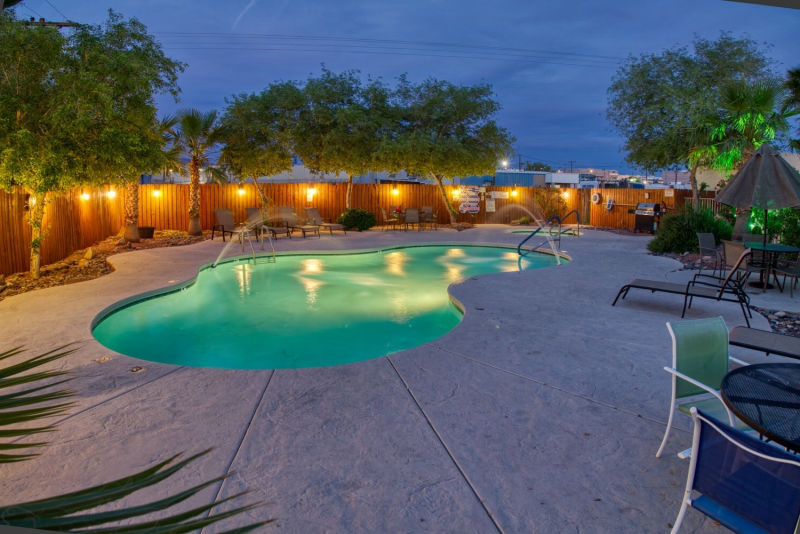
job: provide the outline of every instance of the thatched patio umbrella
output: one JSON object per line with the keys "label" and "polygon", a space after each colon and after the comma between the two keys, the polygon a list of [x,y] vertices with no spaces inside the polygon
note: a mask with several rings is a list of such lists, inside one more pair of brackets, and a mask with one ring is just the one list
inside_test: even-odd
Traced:
{"label": "thatched patio umbrella", "polygon": [[736,175],[716,194],[716,202],[739,208],[752,208],[763,209],[765,217],[764,228],[764,246],[767,240],[767,210],[800,206],[800,175],[770,144],[764,143],[760,147],[742,167]]}

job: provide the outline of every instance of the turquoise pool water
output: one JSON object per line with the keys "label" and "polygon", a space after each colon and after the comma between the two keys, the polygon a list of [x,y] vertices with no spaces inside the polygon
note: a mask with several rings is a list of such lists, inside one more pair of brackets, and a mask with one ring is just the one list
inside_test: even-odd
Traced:
{"label": "turquoise pool water", "polygon": [[479,246],[417,246],[359,253],[278,256],[276,263],[233,261],[200,270],[195,283],[182,289],[128,302],[97,317],[93,332],[96,339],[111,350],[142,359],[178,365],[244,369],[267,369],[330,366],[365,360],[423,344],[444,335],[460,321],[461,313],[449,300],[447,285],[478,274],[552,266],[557,262],[551,255],[529,254],[520,260],[514,249]]}

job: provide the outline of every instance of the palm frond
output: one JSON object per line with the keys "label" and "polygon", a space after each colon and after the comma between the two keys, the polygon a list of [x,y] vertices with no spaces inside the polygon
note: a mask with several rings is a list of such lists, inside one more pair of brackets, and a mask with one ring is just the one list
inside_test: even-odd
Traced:
{"label": "palm frond", "polygon": [[[12,438],[52,431],[54,425],[40,426],[30,428],[23,425],[64,413],[73,403],[69,402],[53,403],[75,395],[69,390],[64,389],[42,393],[44,390],[66,383],[66,379],[17,390],[0,396],[0,438]],[[72,353],[76,349],[66,349],[66,345],[53,350],[0,369],[0,389],[37,383],[66,374],[66,371],[43,371],[26,373],[37,367],[47,364]],[[0,454],[0,463],[8,463],[22,461],[38,455],[28,451],[22,454]],[[46,442],[21,444],[0,443],[0,450],[7,451],[36,448],[43,446]],[[24,352],[20,346],[0,353],[0,362]]]}
{"label": "palm frond", "polygon": [[[179,461],[179,454],[132,475],[86,489],[62,495],[19,504],[0,506],[0,524],[59,531],[92,532],[160,533],[171,534],[194,531],[254,508],[259,504],[249,504],[216,514],[210,512],[215,506],[244,495],[239,494],[163,518],[123,527],[102,527],[104,525],[142,516],[167,509],[188,499],[208,487],[224,480],[229,475],[223,475],[194,486],[171,496],[145,504],[112,511],[78,514],[123,498],[135,492],[158,484],[210,450],[206,450]],[[0,438],[17,438],[55,430],[53,425],[24,428],[23,424],[60,414],[66,411],[73,403],[59,401],[74,395],[71,391],[63,389],[52,391],[44,391],[64,383],[69,379],[36,384],[67,373],[64,371],[29,371],[72,353],[76,349],[66,349],[68,345],[0,369],[0,388],[23,386],[20,390],[0,395]],[[38,455],[25,450],[45,446],[46,442],[29,443],[0,443],[0,464],[29,460]],[[274,520],[269,519],[237,528],[227,532],[248,532]],[[0,361],[23,353],[21,346],[0,353]]]}
{"label": "palm frond", "polygon": [[[50,530],[88,532],[155,532],[174,533],[191,531],[254,508],[257,504],[245,505],[225,512],[198,518],[219,504],[238,498],[242,493],[167,517],[130,526],[84,530],[78,530],[141,516],[169,508],[195,495],[202,490],[225,479],[227,475],[220,476],[163,499],[124,509],[74,516],[73,514],[117,500],[137,491],[157,484],[209,451],[207,450],[175,463],[177,455],[133,475],[83,490],[55,497],[0,508],[0,522],[17,526]],[[273,520],[267,520],[243,527],[251,530]]]}

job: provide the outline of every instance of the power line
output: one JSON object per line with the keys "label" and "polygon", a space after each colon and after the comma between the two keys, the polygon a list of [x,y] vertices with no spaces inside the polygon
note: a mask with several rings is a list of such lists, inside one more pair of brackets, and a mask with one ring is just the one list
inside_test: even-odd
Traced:
{"label": "power line", "polygon": [[319,49],[307,48],[302,49],[273,47],[265,48],[241,47],[225,47],[179,46],[163,45],[166,50],[199,50],[219,52],[245,51],[256,52],[297,52],[330,53],[334,52],[373,55],[393,55],[427,57],[504,61],[547,64],[595,68],[606,68],[610,65],[598,65],[560,62],[534,58],[490,56],[472,56],[453,54],[429,53],[431,54],[399,50],[372,51],[368,50],[352,50],[332,48]]}
{"label": "power line", "polygon": [[51,7],[62,17],[66,20],[72,20],[68,17],[62,12],[54,5],[49,1],[51,0],[45,0],[46,3]]}
{"label": "power line", "polygon": [[558,50],[545,50],[509,47],[503,47],[483,45],[476,45],[430,41],[419,41],[384,39],[306,35],[270,34],[199,33],[190,32],[154,32],[155,35],[190,37],[196,37],[205,42],[211,37],[237,41],[244,39],[271,39],[275,40],[351,42],[356,43],[395,45],[405,46],[409,45],[430,48],[458,48],[474,50],[502,52],[506,53],[511,52],[527,54],[544,54],[560,56],[571,56],[575,59],[584,59],[613,61],[617,62],[626,59],[622,57],[581,53]]}

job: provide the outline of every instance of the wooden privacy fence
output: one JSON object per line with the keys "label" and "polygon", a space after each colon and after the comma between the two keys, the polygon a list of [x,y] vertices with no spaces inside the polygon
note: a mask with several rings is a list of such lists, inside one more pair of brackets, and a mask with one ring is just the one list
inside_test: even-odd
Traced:
{"label": "wooden privacy fence", "polygon": [[[487,186],[481,195],[480,210],[477,214],[458,214],[458,222],[479,224],[490,223],[506,224],[526,216],[532,211],[545,216],[564,215],[575,209],[581,214],[581,224],[633,230],[635,215],[627,213],[639,202],[659,203],[673,209],[681,205],[691,192],[676,190],[608,189],[588,190]],[[124,192],[120,189],[115,197],[109,195],[109,187],[75,189],[48,199],[44,222],[46,232],[42,245],[42,264],[53,263],[110,235],[118,234],[124,223]],[[376,215],[378,224],[382,223],[381,208],[432,206],[440,224],[449,224],[449,217],[438,187],[433,185],[411,184],[386,185],[353,184],[352,206],[368,210]],[[0,275],[28,270],[31,230],[25,219],[27,195],[21,188],[15,188],[9,193],[0,190]],[[151,226],[159,230],[172,229],[185,230],[189,225],[187,184],[153,184],[139,186],[139,226]],[[292,206],[301,216],[305,207],[317,207],[324,218],[335,219],[344,211],[347,185],[323,183],[307,184],[265,183],[259,185],[274,206]],[[243,186],[207,184],[201,186],[201,226],[209,230],[215,222],[214,209],[231,209],[237,222],[244,221],[246,207],[261,207],[263,201],[251,182]],[[453,193],[461,188],[447,185],[445,189],[449,201],[457,207],[461,200]],[[486,212],[486,201],[494,193],[495,212]],[[594,192],[601,197],[599,203],[590,202]],[[609,197],[614,203],[610,210],[606,208]],[[575,223],[572,214],[565,222]]]}

